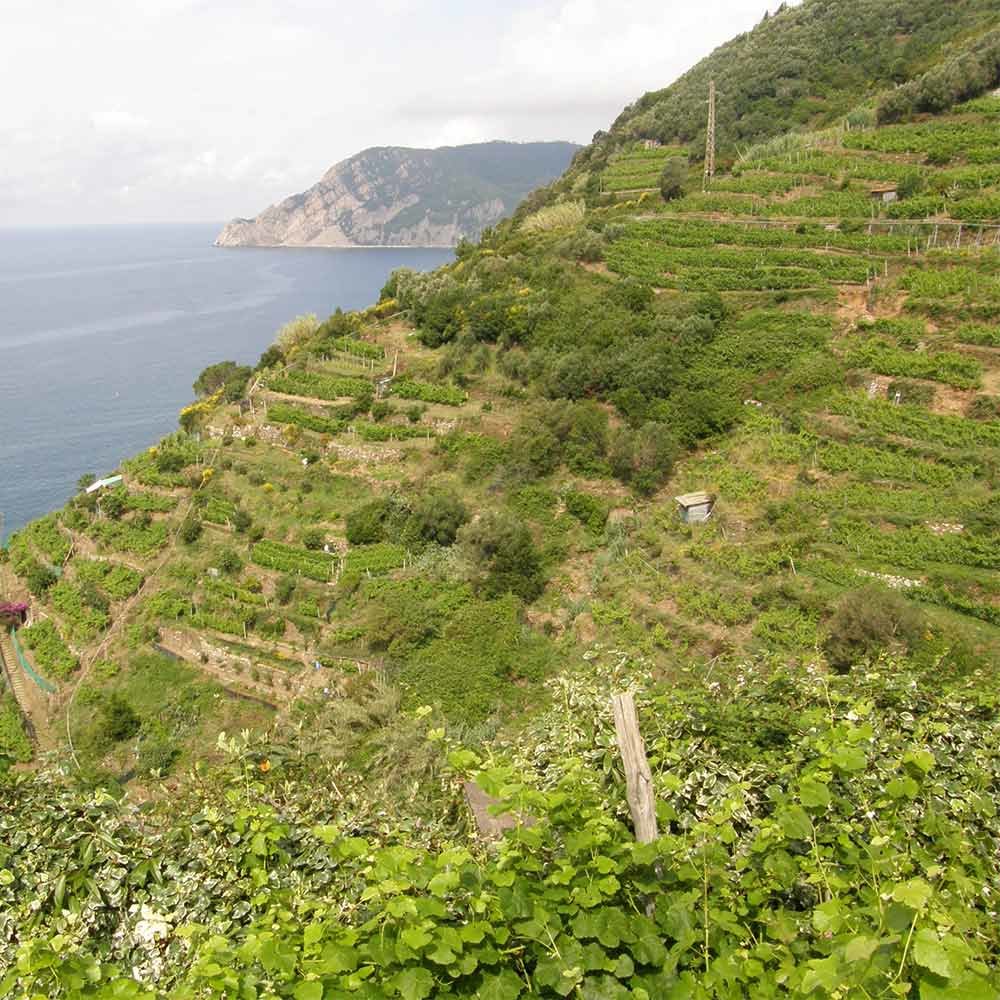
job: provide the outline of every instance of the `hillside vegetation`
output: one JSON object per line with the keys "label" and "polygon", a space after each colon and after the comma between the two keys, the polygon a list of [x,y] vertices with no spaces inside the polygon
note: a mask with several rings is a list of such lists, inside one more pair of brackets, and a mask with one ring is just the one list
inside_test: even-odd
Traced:
{"label": "hillside vegetation", "polygon": [[[26,675],[18,703],[0,702],[0,751],[12,763],[0,786],[0,996],[182,998],[577,998],[908,997],[992,1000],[1000,991],[997,895],[1000,617],[1000,98],[966,93],[938,114],[789,133],[745,149],[706,191],[676,138],[656,150],[625,141],[604,161],[582,156],[563,180],[432,274],[396,271],[371,309],[291,321],[253,370],[224,362],[201,373],[178,432],[122,465],[123,485],[77,498],[13,537],[0,568],[0,594],[32,603],[32,620],[15,638],[51,696]],[[634,837],[609,699],[634,691],[650,766],[659,838],[642,845]],[[916,79],[983,32],[990,5],[911,6],[909,75]],[[902,15],[902,5],[855,1],[783,11],[756,32],[824,24],[831,50],[882,81],[855,53],[854,27]],[[467,782],[489,796],[508,829],[497,843],[480,836]],[[675,498],[701,490],[716,501],[707,523],[686,523]],[[830,109],[856,101],[853,83],[830,79]],[[895,202],[871,195],[894,184]]]}
{"label": "hillside vegetation", "polygon": [[[997,21],[1000,14],[998,0],[866,0],[807,0],[795,6],[784,4],[750,31],[727,42],[668,87],[645,94],[622,112],[608,131],[596,134],[593,144],[576,155],[573,168],[553,185],[556,191],[582,190],[596,195],[596,177],[615,155],[640,140],[654,140],[700,162],[705,154],[708,84],[714,80],[719,94],[717,140],[720,158],[730,161],[748,146],[798,129],[824,127],[845,121],[863,126],[876,120],[891,121],[914,111],[939,112],[998,83]],[[582,186],[589,177],[595,180],[588,188]]]}

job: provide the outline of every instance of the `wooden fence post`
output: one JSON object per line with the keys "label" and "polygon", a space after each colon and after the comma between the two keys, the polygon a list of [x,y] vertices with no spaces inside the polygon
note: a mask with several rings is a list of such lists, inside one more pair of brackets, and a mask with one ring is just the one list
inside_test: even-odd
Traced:
{"label": "wooden fence post", "polygon": [[636,839],[642,843],[648,843],[657,839],[658,835],[652,777],[638,723],[634,697],[630,692],[612,696],[612,701],[617,741],[625,769],[627,797],[631,812]]}

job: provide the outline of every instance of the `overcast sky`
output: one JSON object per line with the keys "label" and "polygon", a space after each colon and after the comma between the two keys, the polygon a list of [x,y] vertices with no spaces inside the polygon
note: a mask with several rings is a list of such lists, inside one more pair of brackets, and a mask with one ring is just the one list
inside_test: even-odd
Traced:
{"label": "overcast sky", "polygon": [[495,139],[587,141],[642,92],[664,86],[717,45],[758,22],[779,0],[463,0],[0,0],[0,224],[223,220],[256,213],[269,203],[312,185],[330,165],[370,145],[434,146]]}

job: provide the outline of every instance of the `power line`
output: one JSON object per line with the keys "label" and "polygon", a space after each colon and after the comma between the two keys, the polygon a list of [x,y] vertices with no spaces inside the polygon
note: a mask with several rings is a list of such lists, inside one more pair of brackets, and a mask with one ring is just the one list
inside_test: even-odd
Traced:
{"label": "power line", "polygon": [[715,169],[716,139],[716,88],[715,81],[711,80],[709,88],[708,111],[708,120],[706,140],[706,151],[703,184],[703,189],[707,191],[710,181],[714,177]]}

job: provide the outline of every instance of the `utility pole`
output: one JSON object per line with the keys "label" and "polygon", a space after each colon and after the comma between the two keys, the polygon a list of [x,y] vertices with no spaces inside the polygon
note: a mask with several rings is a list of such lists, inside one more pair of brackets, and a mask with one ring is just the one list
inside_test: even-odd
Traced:
{"label": "utility pole", "polygon": [[716,135],[716,91],[715,80],[710,81],[708,105],[708,120],[706,142],[706,151],[703,184],[703,190],[707,190],[711,180],[714,176],[715,170]]}

